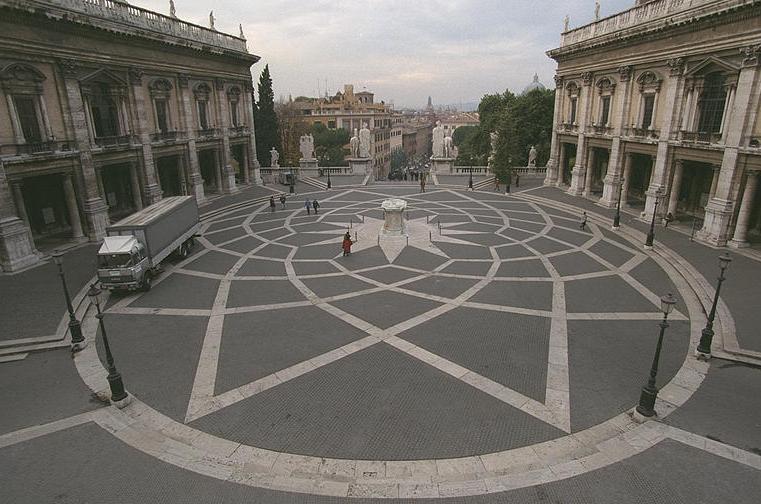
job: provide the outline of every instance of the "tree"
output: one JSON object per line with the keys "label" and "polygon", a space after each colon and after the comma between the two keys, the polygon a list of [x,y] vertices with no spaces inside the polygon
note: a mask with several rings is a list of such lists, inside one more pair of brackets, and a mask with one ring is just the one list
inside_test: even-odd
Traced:
{"label": "tree", "polygon": [[391,153],[390,161],[390,165],[391,171],[395,171],[399,170],[403,168],[407,165],[408,159],[406,154],[403,149],[397,149]]}
{"label": "tree", "polygon": [[345,158],[349,153],[349,150],[345,147],[349,142],[350,137],[348,131],[342,128],[334,130],[329,129],[321,123],[317,123],[312,126],[311,132],[314,138],[315,154],[319,162],[319,166],[347,166],[348,164]]}
{"label": "tree", "polygon": [[282,151],[280,140],[280,135],[278,129],[278,121],[274,106],[274,96],[272,86],[272,81],[267,64],[262,72],[258,84],[258,90],[259,100],[254,102],[255,128],[257,157],[261,166],[269,166],[271,160],[269,152],[273,147],[280,152]]}
{"label": "tree", "polygon": [[278,127],[280,135],[280,144],[282,148],[281,159],[282,166],[297,166],[301,157],[300,146],[300,138],[309,131],[308,126],[301,120],[302,116],[292,100],[286,101],[282,100],[275,104],[275,110],[278,121]]}

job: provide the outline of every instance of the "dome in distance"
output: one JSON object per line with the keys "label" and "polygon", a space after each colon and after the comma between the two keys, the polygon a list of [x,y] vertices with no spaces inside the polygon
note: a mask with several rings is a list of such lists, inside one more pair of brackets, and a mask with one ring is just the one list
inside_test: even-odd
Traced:
{"label": "dome in distance", "polygon": [[533,81],[524,89],[522,94],[525,94],[536,89],[542,90],[546,89],[544,85],[540,82],[537,74],[535,74],[533,78]]}

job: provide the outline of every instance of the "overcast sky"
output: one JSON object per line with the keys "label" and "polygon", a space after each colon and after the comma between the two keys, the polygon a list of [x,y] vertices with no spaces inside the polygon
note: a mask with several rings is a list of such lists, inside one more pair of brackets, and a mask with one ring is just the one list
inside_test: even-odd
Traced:
{"label": "overcast sky", "polygon": [[[556,65],[543,53],[558,45],[564,15],[569,14],[571,28],[591,22],[594,15],[595,0],[217,0],[175,0],[178,18],[208,27],[208,14],[213,8],[217,30],[238,34],[238,23],[242,24],[249,50],[263,59],[251,68],[256,80],[265,64],[269,64],[276,96],[301,95],[313,96],[328,89],[333,94],[346,83],[354,83],[356,89],[366,88],[375,93],[377,101],[393,102],[397,106],[423,107],[430,94],[435,105],[479,101],[484,94],[511,90],[519,93],[536,73],[545,85],[550,86]],[[635,0],[601,0],[601,17],[608,16],[633,6]],[[131,0],[132,4],[168,14],[170,0]]]}

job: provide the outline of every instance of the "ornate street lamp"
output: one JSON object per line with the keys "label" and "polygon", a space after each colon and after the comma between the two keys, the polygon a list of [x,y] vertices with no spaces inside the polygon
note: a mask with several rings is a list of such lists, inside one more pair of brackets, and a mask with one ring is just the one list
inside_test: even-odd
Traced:
{"label": "ornate street lamp", "polygon": [[651,417],[655,415],[654,408],[658,392],[656,385],[656,379],[662,345],[665,330],[668,326],[667,318],[677,301],[671,293],[661,298],[661,309],[664,315],[660,325],[660,332],[652,365],[648,382],[642,389],[640,399],[636,411],[644,417]]}
{"label": "ornate street lamp", "polygon": [[620,228],[620,212],[623,186],[625,179],[621,178],[619,185],[617,205],[613,223],[613,229],[616,230]]}
{"label": "ornate street lamp", "polygon": [[655,199],[651,223],[649,231],[647,235],[645,246],[646,249],[650,249],[653,247],[654,237],[654,229],[658,205],[660,201],[662,195],[659,190],[655,195]]}
{"label": "ornate street lamp", "polygon": [[720,265],[720,273],[711,310],[708,316],[707,323],[701,334],[701,339],[696,351],[696,356],[700,359],[707,360],[711,358],[711,345],[714,334],[713,327],[717,305],[722,284],[725,279],[725,272],[732,260],[728,253],[725,253],[719,257]]}
{"label": "ornate street lamp", "polygon": [[328,171],[327,174],[327,189],[331,189],[332,186],[331,181],[330,175],[330,171]]}
{"label": "ornate street lamp", "polygon": [[58,274],[61,279],[66,303],[69,316],[69,332],[71,336],[71,348],[72,352],[77,352],[85,348],[87,343],[82,334],[80,322],[77,319],[72,304],[63,269],[63,253],[57,250],[52,253],[52,258],[58,269]]}
{"label": "ornate street lamp", "polygon": [[292,168],[290,171],[289,169],[290,176],[289,180],[290,180],[289,188],[289,192],[290,194],[294,194],[295,190],[294,189],[294,176]]}
{"label": "ornate street lamp", "polygon": [[473,190],[473,169],[474,168],[470,167],[469,180],[468,185],[468,189]]}
{"label": "ornate street lamp", "polygon": [[110,347],[103,319],[104,315],[101,310],[100,304],[102,291],[93,283],[90,287],[88,294],[97,311],[96,315],[102,335],[106,357],[108,372],[107,378],[111,392],[111,402],[116,406],[121,408],[129,404],[130,400],[129,394],[126,391],[120,374],[116,369]]}

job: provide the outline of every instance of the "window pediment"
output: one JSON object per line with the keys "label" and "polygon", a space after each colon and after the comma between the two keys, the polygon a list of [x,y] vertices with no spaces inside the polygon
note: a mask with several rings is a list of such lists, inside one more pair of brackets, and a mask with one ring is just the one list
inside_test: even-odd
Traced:
{"label": "window pediment", "polygon": [[232,101],[238,101],[241,94],[241,89],[237,86],[230,86],[232,87],[228,88],[227,93],[228,98]]}
{"label": "window pediment", "polygon": [[643,92],[649,90],[656,92],[660,90],[660,87],[663,81],[662,77],[654,71],[648,71],[643,72],[638,76],[636,80],[640,88],[640,92]]}
{"label": "window pediment", "polygon": [[95,71],[87,75],[79,81],[83,84],[106,84],[110,86],[125,87],[127,86],[127,81],[117,74],[107,69],[103,68]]}
{"label": "window pediment", "polygon": [[210,85],[204,82],[200,82],[193,87],[194,94],[197,100],[207,101],[212,91]]}
{"label": "window pediment", "polygon": [[11,63],[0,70],[0,80],[5,91],[10,93],[27,94],[42,94],[42,82],[47,78],[41,72],[32,66],[20,63]]}
{"label": "window pediment", "polygon": [[719,72],[727,74],[736,74],[741,68],[725,60],[712,56],[710,56],[690,67],[685,75],[688,77],[701,77],[711,73]]}
{"label": "window pediment", "polygon": [[602,77],[598,79],[595,85],[598,89],[599,94],[610,94],[612,95],[615,91],[616,86],[616,82],[611,78],[606,76],[607,77]]}
{"label": "window pediment", "polygon": [[575,81],[571,81],[566,84],[565,89],[569,96],[579,95],[579,86]]}
{"label": "window pediment", "polygon": [[165,98],[169,96],[173,87],[170,81],[166,79],[162,78],[157,78],[150,83],[149,88],[152,97],[163,97]]}

